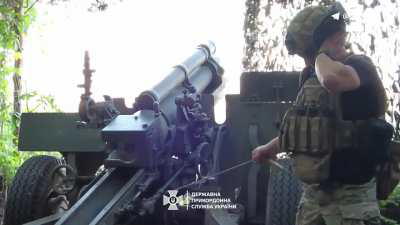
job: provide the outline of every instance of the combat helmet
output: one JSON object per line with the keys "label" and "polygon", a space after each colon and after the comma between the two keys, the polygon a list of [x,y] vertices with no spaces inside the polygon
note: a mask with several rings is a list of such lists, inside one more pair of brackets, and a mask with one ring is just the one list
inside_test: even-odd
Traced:
{"label": "combat helmet", "polygon": [[335,19],[340,20],[346,24],[349,22],[348,18],[345,10],[339,2],[336,2],[325,6],[321,5],[317,6],[310,6],[305,8],[298,13],[296,15],[289,24],[285,41],[286,48],[287,48],[290,55],[297,54],[301,56],[309,55],[316,52],[320,46],[318,46],[322,43],[317,43],[315,36],[315,32],[320,26],[325,21],[330,17]]}

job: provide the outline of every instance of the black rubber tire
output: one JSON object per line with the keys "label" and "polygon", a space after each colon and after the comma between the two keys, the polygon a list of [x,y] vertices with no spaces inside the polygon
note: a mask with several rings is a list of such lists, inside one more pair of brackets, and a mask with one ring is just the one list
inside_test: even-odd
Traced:
{"label": "black rubber tire", "polygon": [[299,202],[302,192],[301,183],[298,178],[293,175],[292,162],[290,159],[282,159],[277,162],[285,167],[287,171],[282,170],[273,165],[270,166],[270,173],[268,181],[268,186],[266,220],[265,225],[291,225],[295,224],[295,219],[298,206]]}
{"label": "black rubber tire", "polygon": [[47,205],[50,190],[51,176],[51,171],[61,163],[55,157],[42,155],[40,156],[33,156],[24,162],[17,172],[8,191],[8,198],[6,202],[4,224],[7,225],[19,225],[45,216],[50,215],[50,210]]}

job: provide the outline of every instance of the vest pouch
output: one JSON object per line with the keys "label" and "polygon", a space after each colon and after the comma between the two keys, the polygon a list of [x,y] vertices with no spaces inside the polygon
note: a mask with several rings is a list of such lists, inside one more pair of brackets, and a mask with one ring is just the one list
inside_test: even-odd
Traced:
{"label": "vest pouch", "polygon": [[310,150],[315,153],[319,151],[320,150],[322,145],[321,132],[321,117],[314,117],[310,118],[310,134],[311,132],[310,139]]}
{"label": "vest pouch", "polygon": [[341,149],[357,147],[356,145],[357,141],[356,140],[355,127],[352,121],[351,121],[340,120],[336,121],[336,130],[335,145],[335,149]]}
{"label": "vest pouch", "polygon": [[330,160],[331,154],[327,154],[323,156],[314,156],[309,154],[297,153],[293,157],[293,166],[295,175],[303,182],[309,184],[318,184],[325,181],[329,178],[330,168]]}
{"label": "vest pouch", "polygon": [[291,117],[290,115],[288,119],[287,130],[287,150],[290,151],[294,151],[296,148],[296,134],[295,136],[296,128],[296,121],[297,117],[293,115]]}
{"label": "vest pouch", "polygon": [[288,123],[285,121],[284,120],[282,124],[281,124],[279,140],[279,144],[281,152],[284,152],[288,145]]}
{"label": "vest pouch", "polygon": [[309,137],[310,139],[309,130],[309,118],[305,116],[298,116],[296,120],[296,124],[297,132],[296,130],[297,135],[295,135],[297,140],[296,148],[296,152],[305,152],[309,151]]}
{"label": "vest pouch", "polygon": [[389,159],[390,151],[389,147],[392,145],[391,141],[394,131],[394,129],[391,124],[390,124],[384,120],[376,118],[372,118],[365,121],[358,122],[357,125],[359,146],[370,158],[378,163],[386,162]]}
{"label": "vest pouch", "polygon": [[285,114],[281,124],[279,140],[280,144],[280,148],[282,152],[290,152],[296,149],[296,139],[295,135],[296,125],[296,115],[295,115],[293,110],[289,109]]}
{"label": "vest pouch", "polygon": [[325,117],[320,117],[320,128],[318,137],[320,143],[320,147],[318,152],[312,152],[315,154],[326,154],[331,153],[334,148],[334,139],[336,136],[335,128],[334,123],[334,119],[330,117],[327,117],[323,116]]}
{"label": "vest pouch", "polygon": [[[298,119],[300,127],[298,134],[299,139],[304,138],[306,144],[306,148],[302,149],[299,145],[293,153],[293,168],[294,172],[299,179],[305,183],[310,184],[318,184],[327,180],[330,174],[330,161],[331,155],[333,130],[332,125],[332,118],[318,116],[312,117],[299,116]],[[302,128],[302,126],[307,128]]]}

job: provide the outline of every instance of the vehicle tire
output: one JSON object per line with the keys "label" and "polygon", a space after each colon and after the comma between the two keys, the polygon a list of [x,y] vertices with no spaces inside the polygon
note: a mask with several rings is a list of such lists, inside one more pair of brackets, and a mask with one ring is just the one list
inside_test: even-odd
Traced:
{"label": "vehicle tire", "polygon": [[301,184],[297,177],[295,177],[293,173],[292,162],[290,159],[285,158],[278,161],[286,170],[285,171],[273,165],[270,166],[270,173],[268,181],[267,207],[266,216],[266,225],[291,225],[295,224],[295,220],[297,209],[301,195],[302,191]]}
{"label": "vehicle tire", "polygon": [[55,157],[42,155],[40,156],[34,156],[25,161],[17,171],[17,172],[8,191],[8,198],[6,202],[4,224],[7,225],[18,225],[43,217],[50,215],[51,211],[48,205],[48,200],[51,193],[51,173],[53,169],[61,164],[59,160]]}

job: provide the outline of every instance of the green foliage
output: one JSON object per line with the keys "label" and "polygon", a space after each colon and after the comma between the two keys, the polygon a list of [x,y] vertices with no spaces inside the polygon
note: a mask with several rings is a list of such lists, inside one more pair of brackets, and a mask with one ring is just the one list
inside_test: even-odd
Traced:
{"label": "green foliage", "polygon": [[[8,80],[13,73],[20,74],[19,68],[14,67],[16,61],[22,57],[21,47],[21,41],[35,17],[34,4],[38,1],[28,0],[4,0],[0,2],[0,175],[3,175],[8,183],[10,182],[17,169],[22,163],[26,159],[37,153],[23,153],[17,151],[17,140],[15,132],[19,124],[19,115],[13,113],[13,104],[10,93]],[[24,111],[60,111],[51,96],[43,96],[35,92],[23,94],[22,99],[23,104],[25,104]]]}
{"label": "green foliage", "polygon": [[10,178],[11,172],[9,168],[5,168],[17,164],[18,157],[16,156],[17,152],[15,149],[15,143],[13,143],[14,136],[13,132],[13,128],[14,124],[13,125],[11,115],[9,112],[10,106],[3,102],[2,106],[0,110],[0,117],[1,125],[0,130],[1,134],[0,139],[0,167],[6,179]]}
{"label": "green foliage", "polygon": [[[20,40],[19,38],[21,34],[24,35],[33,21],[36,15],[35,11],[32,7],[26,8],[27,5],[32,6],[31,0],[4,0],[0,5],[0,18],[1,16],[0,25],[0,49],[1,53],[5,52],[10,54],[12,53],[16,54],[17,52],[15,51],[20,44],[19,42]],[[8,56],[1,55],[0,59]]]}
{"label": "green foliage", "polygon": [[[15,174],[18,167],[27,159],[34,155],[47,154],[49,153],[35,152],[19,152],[17,149],[17,141],[14,132],[16,125],[19,121],[19,116],[11,114],[11,104],[9,104],[4,107],[0,109],[0,128],[1,128],[0,133],[1,133],[0,140],[0,170],[5,178],[6,182],[9,183]],[[60,111],[60,110],[55,103],[53,97],[40,95],[35,92],[23,95],[23,105],[25,105],[24,110],[25,112],[46,111],[48,112],[53,111]],[[34,101],[34,107],[30,108],[27,103]],[[11,118],[14,116],[16,119]]]}
{"label": "green foliage", "polygon": [[[4,176],[9,184],[17,169],[25,160],[33,155],[42,154],[37,152],[33,153],[21,152],[16,151],[18,142],[16,135],[16,131],[19,126],[19,115],[13,112],[13,103],[9,88],[9,82],[11,75],[15,73],[20,75],[20,68],[15,67],[15,61],[22,58],[22,40],[36,16],[35,5],[39,0],[0,0],[0,176]],[[41,95],[35,91],[24,93],[20,96],[22,112],[43,112],[60,111],[55,102],[53,97]],[[107,8],[109,1],[96,1],[90,6],[101,11]],[[48,3],[62,2],[66,0],[49,0]]]}
{"label": "green foliage", "polygon": [[400,186],[397,186],[395,190],[393,192],[389,197],[387,200],[381,202],[381,205],[384,206],[390,203],[396,204],[396,205],[400,206]]}
{"label": "green foliage", "polygon": [[24,112],[61,112],[61,110],[57,105],[53,96],[49,95],[42,95],[40,94],[36,91],[33,91],[22,94],[20,98],[23,103],[23,108]]}
{"label": "green foliage", "polygon": [[[49,153],[35,152],[19,152],[17,149],[17,141],[14,132],[16,128],[17,123],[19,123],[19,119],[18,115],[12,115],[12,107],[10,103],[4,106],[5,108],[0,108],[0,122],[2,120],[0,134],[1,132],[0,141],[0,170],[3,174],[7,183],[9,183],[16,172],[17,168],[27,159],[34,155],[47,154]],[[34,112],[41,111],[52,112],[56,111],[59,112],[60,110],[56,104],[52,96],[47,96],[41,95],[34,91],[32,92],[26,93],[21,96],[22,104],[25,112]],[[29,105],[33,103],[33,107]]]}
{"label": "green foliage", "polygon": [[381,217],[383,224],[384,225],[400,225],[397,221],[390,219],[389,219],[385,217]]}
{"label": "green foliage", "polygon": [[396,212],[400,211],[400,186],[397,186],[393,192],[388,198],[387,200],[381,201],[379,202],[382,213],[383,214],[382,219],[384,223],[384,225],[400,225],[400,221],[395,220],[398,219],[400,215],[394,215],[397,214]]}

